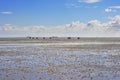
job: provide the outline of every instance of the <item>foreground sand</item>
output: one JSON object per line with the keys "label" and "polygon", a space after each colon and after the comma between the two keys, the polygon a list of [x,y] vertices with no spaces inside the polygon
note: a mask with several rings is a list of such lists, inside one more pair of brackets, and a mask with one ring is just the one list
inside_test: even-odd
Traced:
{"label": "foreground sand", "polygon": [[95,39],[95,44],[94,41],[90,39],[86,39],[82,41],[82,39],[78,40],[61,40],[54,42],[53,43],[54,40],[44,40],[39,40],[41,41],[35,40],[30,40],[26,41],[22,39],[23,40],[18,40],[16,41],[10,40],[6,43],[4,43],[8,41],[2,40],[0,42],[0,80],[120,80],[120,49],[119,38],[118,40],[114,39],[114,40],[107,39],[108,41],[100,39],[98,40]]}

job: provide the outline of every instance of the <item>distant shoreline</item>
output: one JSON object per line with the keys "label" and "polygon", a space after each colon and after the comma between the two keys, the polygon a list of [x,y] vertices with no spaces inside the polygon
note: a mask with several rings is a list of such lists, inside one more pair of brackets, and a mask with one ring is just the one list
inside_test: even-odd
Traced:
{"label": "distant shoreline", "polygon": [[74,43],[77,42],[79,43],[84,42],[117,42],[115,43],[120,42],[120,37],[13,37],[11,38],[0,38],[0,44],[7,43],[55,43],[70,42]]}

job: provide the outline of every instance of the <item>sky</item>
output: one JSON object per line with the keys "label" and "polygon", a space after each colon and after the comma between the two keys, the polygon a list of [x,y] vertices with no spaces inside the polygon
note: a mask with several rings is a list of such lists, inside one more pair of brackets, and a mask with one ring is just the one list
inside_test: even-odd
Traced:
{"label": "sky", "polygon": [[36,36],[72,36],[77,37],[75,36],[86,37],[120,37],[120,0],[0,0],[0,37],[17,37]]}

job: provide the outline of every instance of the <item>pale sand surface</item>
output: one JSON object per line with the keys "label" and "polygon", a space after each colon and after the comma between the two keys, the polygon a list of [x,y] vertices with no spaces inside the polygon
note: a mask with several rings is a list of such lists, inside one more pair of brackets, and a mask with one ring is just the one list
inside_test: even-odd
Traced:
{"label": "pale sand surface", "polygon": [[120,80],[120,46],[119,42],[120,42],[119,38],[115,39],[116,38],[102,39],[82,39],[78,40],[74,39],[70,40],[64,39],[58,39],[48,40],[50,39],[42,40],[43,39],[36,40],[22,39],[24,38],[20,39],[16,38],[18,39],[0,39],[0,80]]}

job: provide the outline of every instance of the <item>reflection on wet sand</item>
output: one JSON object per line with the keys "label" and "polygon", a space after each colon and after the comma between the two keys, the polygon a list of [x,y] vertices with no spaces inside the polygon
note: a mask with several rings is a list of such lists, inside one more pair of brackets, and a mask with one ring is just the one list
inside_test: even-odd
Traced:
{"label": "reflection on wet sand", "polygon": [[11,46],[11,45],[6,44],[2,44],[1,46],[0,44],[0,80],[119,80],[120,78],[120,44],[92,44],[86,45],[88,44],[82,45],[73,45],[69,44],[65,45],[38,45],[33,45],[27,44],[27,46],[23,44],[15,44]]}

